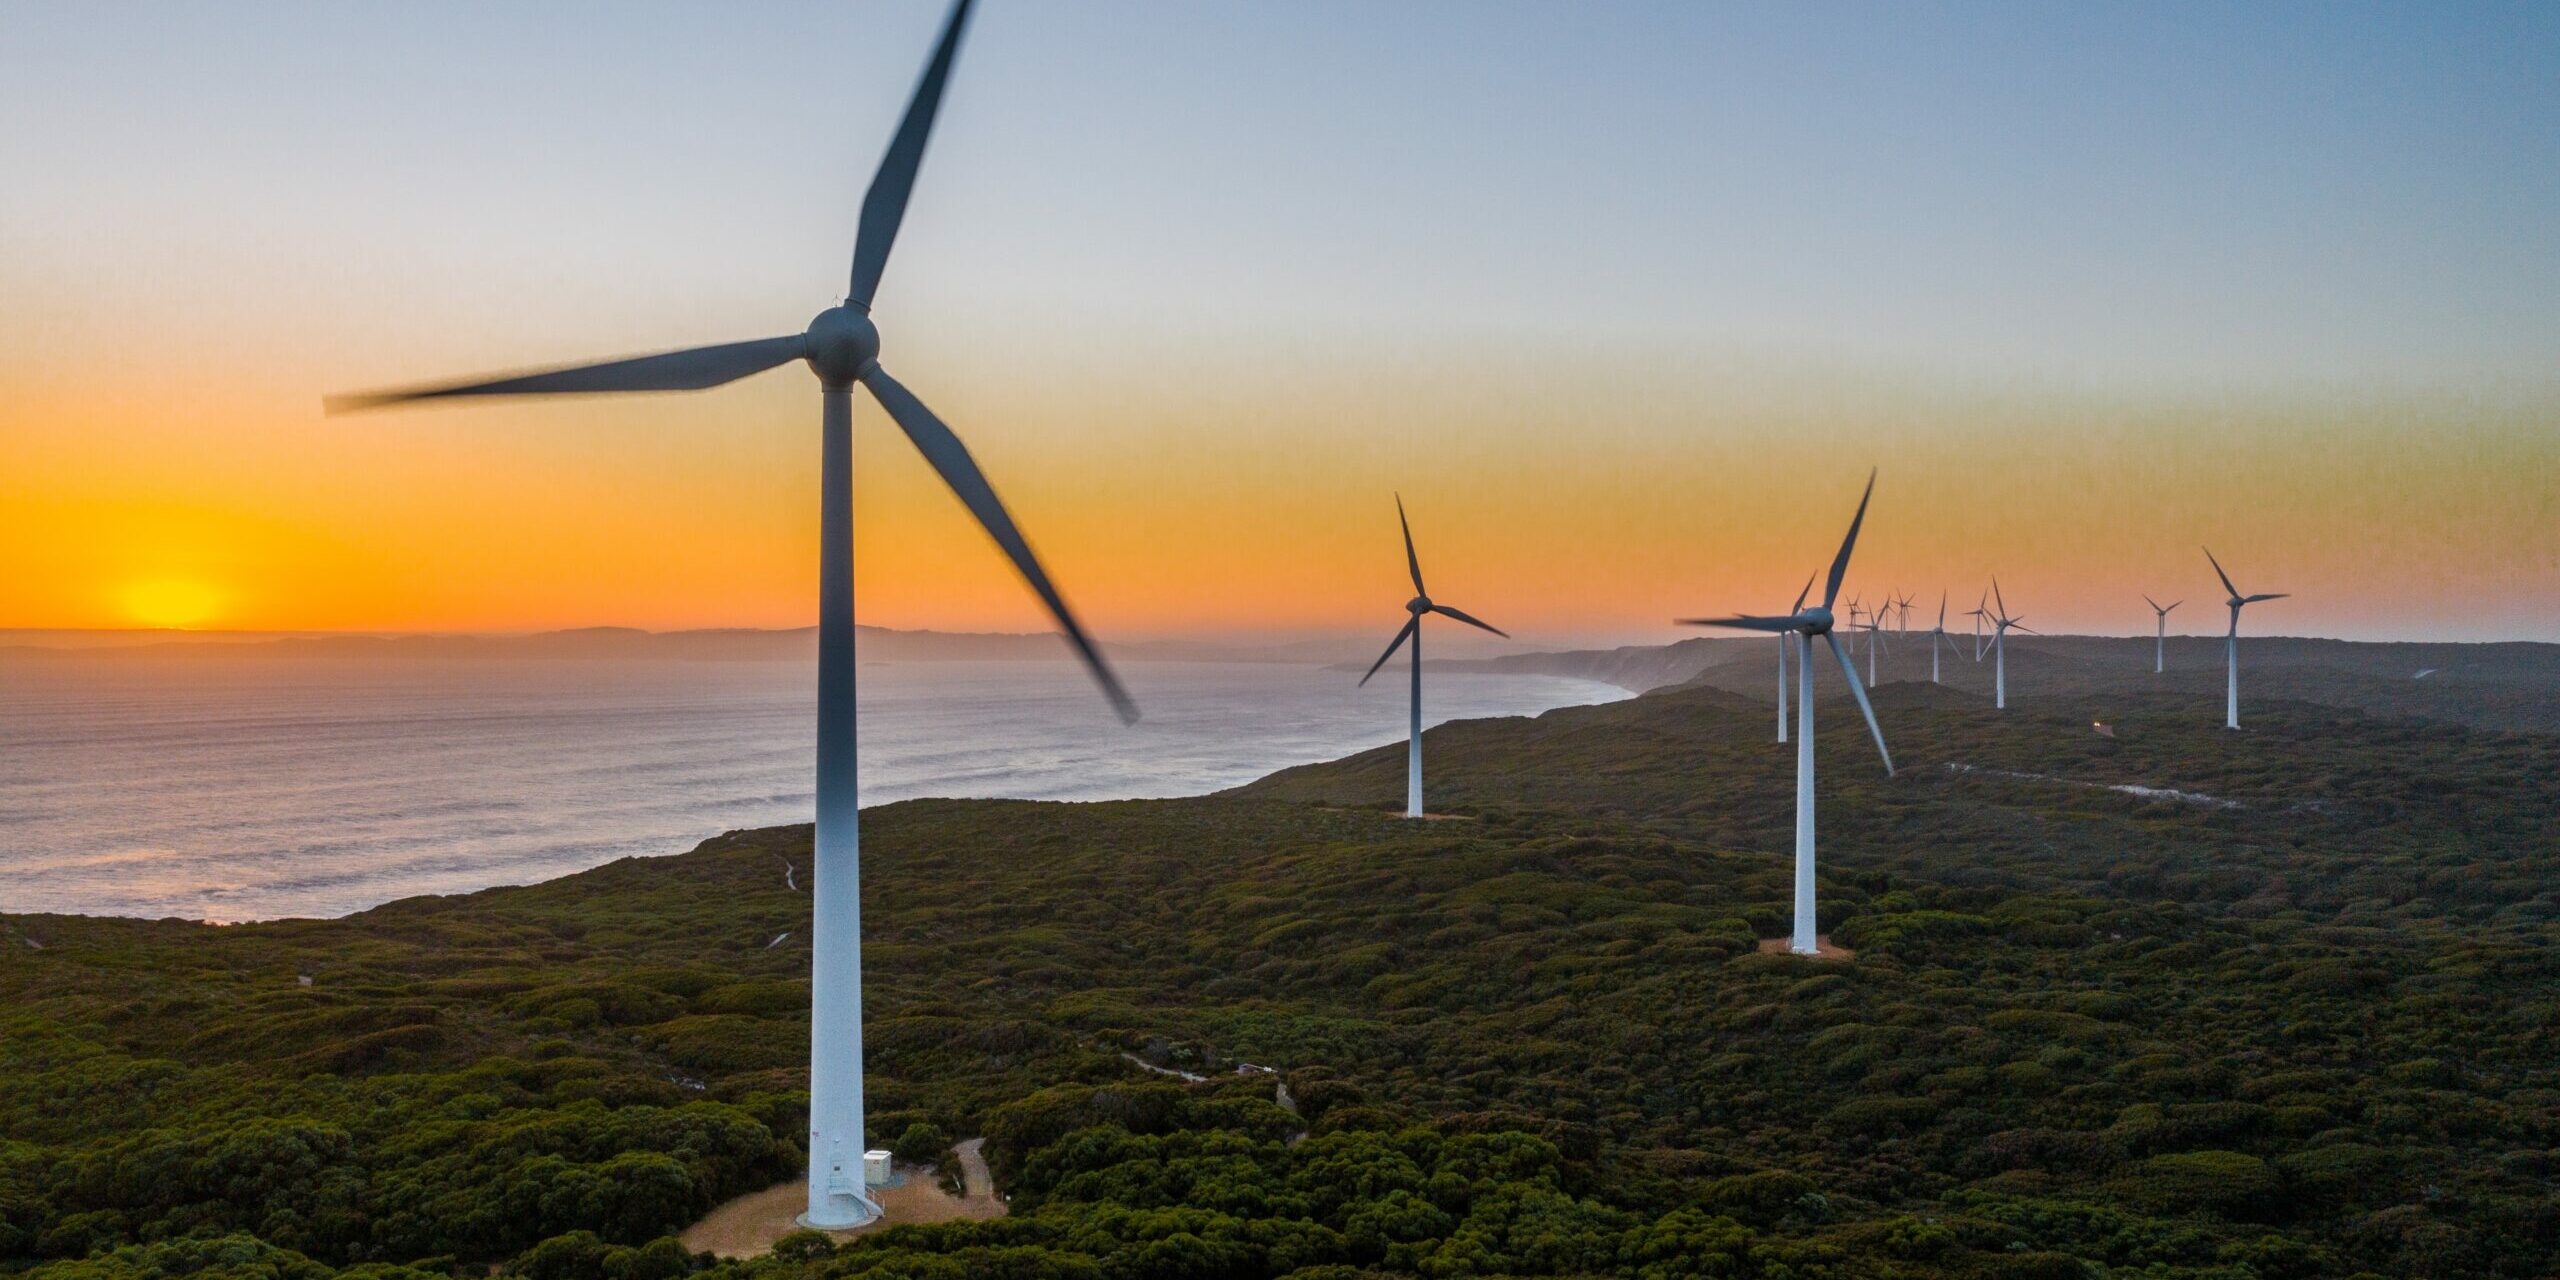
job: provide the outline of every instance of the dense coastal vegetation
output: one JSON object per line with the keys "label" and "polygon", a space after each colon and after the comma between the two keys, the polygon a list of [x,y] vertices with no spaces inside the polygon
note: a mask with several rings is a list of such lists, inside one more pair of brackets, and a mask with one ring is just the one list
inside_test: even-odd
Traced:
{"label": "dense coastal vegetation", "polygon": [[[916,1158],[976,1134],[1013,1205],[1005,1219],[895,1228],[837,1246],[805,1235],[750,1263],[691,1257],[668,1236],[716,1202],[795,1172],[805,1047],[805,828],[734,833],[678,857],[626,861],[543,885],[396,903],[346,919],[238,925],[0,916],[0,1266],[41,1278],[523,1275],[527,1277],[1192,1276],[2098,1277],[2550,1276],[2560,1265],[2560,739],[2288,702],[2252,702],[2250,733],[2222,734],[2208,693],[2072,693],[1994,713],[1969,693],[1902,683],[1877,692],[1901,773],[1885,777],[1844,704],[1824,703],[1824,922],[1849,961],[1763,954],[1784,917],[1792,763],[1769,742],[1769,707],[1703,684],[1537,718],[1453,723],[1428,736],[1436,822],[1401,822],[1402,746],[1284,773],[1223,797],[1084,805],[924,801],[865,813],[866,950],[873,1137]],[[1128,1055],[1210,1077],[1187,1085],[1141,1069]]]}

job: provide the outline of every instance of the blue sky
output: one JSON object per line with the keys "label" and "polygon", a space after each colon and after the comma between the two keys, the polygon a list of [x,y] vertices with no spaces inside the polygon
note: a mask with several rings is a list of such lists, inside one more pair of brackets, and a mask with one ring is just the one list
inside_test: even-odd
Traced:
{"label": "blue sky", "polygon": [[[2560,9],[2530,5],[1050,4],[988,0],[933,160],[913,252],[947,239],[965,291],[1118,323],[1483,327],[1508,334],[1719,338],[1858,358],[2102,378],[2459,380],[2540,376],[2560,334]],[[727,281],[758,306],[844,236],[843,215],[913,75],[938,5],[742,5],[143,6],[20,4],[1,11],[0,158],[25,181],[2,225],[13,238],[130,229],[172,199],[244,269],[280,242],[337,241],[351,257],[413,251],[421,271],[568,277],[599,265],[699,248],[706,279],[673,282],[655,260],[635,291]],[[179,274],[164,285],[267,305],[256,289]]]}

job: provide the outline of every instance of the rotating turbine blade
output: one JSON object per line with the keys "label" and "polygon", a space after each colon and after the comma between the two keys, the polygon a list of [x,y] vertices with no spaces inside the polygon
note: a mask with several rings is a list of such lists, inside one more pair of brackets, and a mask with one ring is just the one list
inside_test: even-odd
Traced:
{"label": "rotating turbine blade", "polygon": [[2242,599],[2243,604],[2288,597],[2290,593],[2255,594]]}
{"label": "rotating turbine blade", "polygon": [[2240,594],[2209,549],[2205,548],[2205,553],[2231,598],[2238,598]]}
{"label": "rotating turbine blade", "polygon": [[847,302],[855,309],[868,314],[917,176],[923,154],[971,8],[972,0],[955,0],[940,37],[866,196],[861,210]]}
{"label": "rotating turbine blade", "polygon": [[1503,637],[1509,638],[1507,633],[1450,606],[1434,604],[1431,611],[1444,615]]}
{"label": "rotating turbine blade", "polygon": [[1673,620],[1678,625],[1716,627],[1776,633],[1790,632],[1799,629],[1800,624],[1795,617],[1771,617],[1744,615],[1726,618],[1687,618]]}
{"label": "rotating turbine blade", "polygon": [[863,383],[1006,554],[1031,587],[1039,595],[1124,722],[1133,724],[1139,716],[1134,703],[1053,584],[963,443],[919,400],[875,362],[862,376]]}
{"label": "rotating turbine blade", "polygon": [[2165,614],[2165,610],[2154,600],[2145,593],[2143,593],[2143,597],[2147,603],[2157,611]]}
{"label": "rotating turbine blade", "polygon": [[1870,729],[1889,776],[1894,773],[1894,766],[1862,681],[1854,669],[1854,665],[1834,632],[1825,632],[1824,636]]}
{"label": "rotating turbine blade", "polygon": [[687,349],[496,378],[329,397],[323,401],[326,413],[341,414],[421,400],[460,397],[699,390],[719,386],[804,356],[806,335],[794,335]]}
{"label": "rotating turbine blade", "polygon": [[1937,627],[1942,632],[1946,618],[1947,606],[1946,593],[1942,590],[1941,608],[1938,616]]}
{"label": "rotating turbine blade", "polygon": [[2025,626],[2017,620],[2013,619],[2006,623],[2007,629],[2012,629],[2033,634],[2040,634],[2033,629]]}
{"label": "rotating turbine blade", "polygon": [[1995,576],[1992,585],[1992,598],[1997,610],[1996,617],[2006,619],[2005,601],[2000,595]]}
{"label": "rotating turbine blade", "polygon": [[1814,581],[1814,575],[1809,575],[1807,582],[1797,598],[1791,612],[1799,614],[1801,613]]}
{"label": "rotating turbine blade", "polygon": [[1829,608],[1835,601],[1842,584],[1875,482],[1875,472],[1873,468],[1851,525],[1829,571],[1823,607]]}
{"label": "rotating turbine blade", "polygon": [[1409,525],[1398,494],[1396,498],[1400,526],[1407,555],[1410,575],[1417,595],[1427,596],[1410,532]]}
{"label": "rotating turbine blade", "polygon": [[1419,615],[1410,618],[1403,628],[1401,628],[1381,656],[1364,675],[1359,683],[1362,687],[1405,642],[1415,634],[1419,625]]}

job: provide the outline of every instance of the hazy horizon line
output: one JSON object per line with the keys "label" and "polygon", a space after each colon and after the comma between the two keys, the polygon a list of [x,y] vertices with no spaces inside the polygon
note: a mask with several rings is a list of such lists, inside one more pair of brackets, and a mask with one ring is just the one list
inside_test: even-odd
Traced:
{"label": "hazy horizon line", "polygon": [[[297,639],[521,640],[597,633],[656,638],[722,635],[777,637],[816,633],[816,624],[790,626],[718,625],[657,628],[618,623],[596,623],[571,626],[474,629],[338,628],[196,628],[0,626],[0,647],[79,647],[32,644],[20,637],[92,638],[137,643],[256,643]],[[1365,642],[1373,639],[1365,629],[1311,629],[1156,633],[1103,642],[1107,648],[1129,649],[1186,645],[1271,650],[1322,644]],[[1469,648],[1527,653],[1572,649],[1661,648],[1693,640],[1757,641],[1764,638],[1751,633],[1711,631],[1653,639],[1600,637],[1510,638],[1508,644],[1488,639]],[[2243,639],[2362,644],[2469,645],[2560,644],[2555,640],[2526,637],[2455,639],[2400,637],[2374,639],[2268,631],[2245,634]],[[861,631],[962,640],[1042,640],[1058,638],[1052,630],[986,631],[860,623]],[[2042,640],[2152,640],[2154,631],[2113,632],[2059,630],[2022,636],[2021,644]],[[2220,639],[2221,630],[2167,632],[2171,639]],[[1928,636],[1927,629],[1886,630],[1894,638]],[[1951,641],[1971,639],[1973,632],[1951,628],[1945,633]]]}

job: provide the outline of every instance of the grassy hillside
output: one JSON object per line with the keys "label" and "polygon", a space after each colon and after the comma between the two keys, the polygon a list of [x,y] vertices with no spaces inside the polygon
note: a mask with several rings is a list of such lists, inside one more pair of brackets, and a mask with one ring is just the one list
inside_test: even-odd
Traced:
{"label": "grassy hillside", "polygon": [[[2560,644],[2359,642],[2264,635],[2242,637],[2244,712],[2262,700],[2299,701],[2389,716],[2423,718],[2492,729],[2560,733]],[[2225,687],[2223,638],[2216,636],[2170,636],[2166,645],[2167,671],[2155,674],[2153,639],[2018,633],[2009,637],[2008,662],[2013,700],[2028,704],[2043,697],[2112,695],[2139,699],[2166,692],[2220,700]],[[1518,655],[1482,660],[1433,660],[1433,667],[1563,675],[1605,681],[1639,692],[1697,682],[1765,702],[1774,698],[1776,646],[1766,637],[1736,638],[1721,635],[1660,646]],[[1973,659],[1973,637],[1959,634],[1942,643],[1939,673],[1949,689],[1991,697],[1994,664]],[[1877,672],[1882,682],[1926,682],[1930,671],[1928,638],[1888,634]],[[1821,660],[1825,676],[1837,673],[1828,657]]]}
{"label": "grassy hillside", "polygon": [[[1757,953],[1784,921],[1792,773],[1761,704],[1705,686],[1535,718],[1456,723],[1429,735],[1434,823],[1401,822],[1402,747],[1281,774],[1225,797],[1086,805],[916,801],[865,814],[866,949],[874,1138],[920,1154],[977,1133],[1015,1202],[1006,1220],[896,1229],[835,1250],[814,1239],[714,1276],[963,1275],[2323,1276],[2547,1276],[2560,1267],[2560,741],[2257,701],[2249,734],[2222,734],[2205,694],[2046,696],[2001,716],[1962,692],[1905,685],[1878,691],[1901,771],[1887,779],[1846,703],[1823,703],[1825,926],[1859,954],[1847,964]],[[663,1236],[720,1198],[790,1175],[804,1118],[806,918],[807,829],[787,827],[525,888],[402,902],[344,920],[238,925],[0,916],[0,1267],[70,1277],[434,1272],[655,1280],[705,1269]],[[1140,1071],[1124,1051],[1214,1078],[1188,1087]]]}

